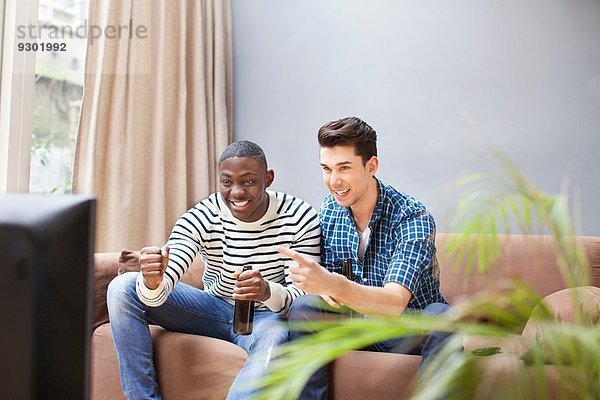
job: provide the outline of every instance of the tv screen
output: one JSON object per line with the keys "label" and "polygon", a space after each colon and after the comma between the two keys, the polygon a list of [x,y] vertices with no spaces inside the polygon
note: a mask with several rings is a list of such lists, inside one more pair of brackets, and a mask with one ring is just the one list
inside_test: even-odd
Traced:
{"label": "tv screen", "polygon": [[8,399],[88,399],[89,342],[91,331],[91,292],[94,244],[95,212],[95,199],[83,196],[51,196],[24,194],[1,194],[0,199],[0,266],[2,270],[0,285],[0,356],[2,367],[0,382],[0,397]]}

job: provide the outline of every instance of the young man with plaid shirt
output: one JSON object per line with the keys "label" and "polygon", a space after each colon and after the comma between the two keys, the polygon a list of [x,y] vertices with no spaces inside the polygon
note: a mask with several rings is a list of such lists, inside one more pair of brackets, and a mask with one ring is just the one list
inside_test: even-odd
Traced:
{"label": "young man with plaid shirt", "polygon": [[[324,182],[331,194],[323,201],[319,213],[322,231],[321,248],[321,264],[289,249],[277,249],[298,262],[298,266],[290,268],[290,277],[294,284],[309,294],[295,300],[288,314],[288,321],[305,321],[347,317],[343,311],[347,307],[363,315],[400,315],[407,310],[416,310],[435,315],[445,312],[449,307],[439,288],[439,270],[436,256],[434,219],[422,203],[384,183],[375,177],[378,166],[376,133],[368,124],[356,117],[350,117],[327,123],[319,129],[320,159]],[[448,333],[433,332],[423,337],[401,337],[374,344],[365,350],[386,352],[390,351],[423,355],[422,364],[441,347]],[[329,373],[326,365],[313,375],[302,392],[301,399],[328,399]],[[352,270],[351,281],[342,275],[342,263],[350,261]],[[292,331],[291,340],[307,333]]]}

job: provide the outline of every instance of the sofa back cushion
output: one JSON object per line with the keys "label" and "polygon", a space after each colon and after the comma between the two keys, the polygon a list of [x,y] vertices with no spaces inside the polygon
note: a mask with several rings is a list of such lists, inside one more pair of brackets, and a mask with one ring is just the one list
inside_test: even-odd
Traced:
{"label": "sofa back cushion", "polygon": [[[475,264],[469,274],[466,270],[464,264],[454,266],[455,257],[445,257],[444,253],[451,239],[455,238],[457,234],[449,233],[437,233],[436,243],[440,268],[441,291],[449,302],[453,303],[463,296],[472,294],[495,285],[508,278],[517,278],[522,280],[538,292],[542,297],[566,287],[558,266],[555,249],[553,242],[553,237],[545,235],[519,235],[513,234],[500,236],[500,257],[488,268],[487,272],[479,272]],[[600,286],[600,237],[578,237],[582,242],[589,261],[590,283],[594,286]],[[474,240],[485,240],[482,236]]]}

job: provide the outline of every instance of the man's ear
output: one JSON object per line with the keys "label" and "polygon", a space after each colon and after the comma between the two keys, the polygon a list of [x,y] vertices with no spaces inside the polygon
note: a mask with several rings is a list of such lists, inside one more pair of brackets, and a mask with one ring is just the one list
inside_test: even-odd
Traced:
{"label": "man's ear", "polygon": [[274,179],[274,171],[272,170],[267,170],[266,175],[266,186],[264,187],[270,187]]}
{"label": "man's ear", "polygon": [[374,175],[376,172],[378,168],[378,159],[376,156],[372,156],[367,162],[367,166],[366,164],[367,170],[370,175]]}

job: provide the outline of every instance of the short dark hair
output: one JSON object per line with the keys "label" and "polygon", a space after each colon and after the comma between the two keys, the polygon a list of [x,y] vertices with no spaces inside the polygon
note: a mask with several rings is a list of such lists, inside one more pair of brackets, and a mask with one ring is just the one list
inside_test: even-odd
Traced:
{"label": "short dark hair", "polygon": [[377,156],[377,138],[376,131],[364,121],[356,117],[347,117],[341,119],[329,122],[322,126],[318,132],[318,140],[321,147],[348,146],[354,146],[355,154],[361,157],[364,164],[373,156]]}
{"label": "short dark hair", "polygon": [[227,147],[223,152],[219,158],[218,165],[220,165],[222,161],[234,157],[249,157],[254,159],[264,166],[265,170],[267,169],[267,162],[265,154],[261,147],[255,143],[250,141],[243,140],[234,142]]}

